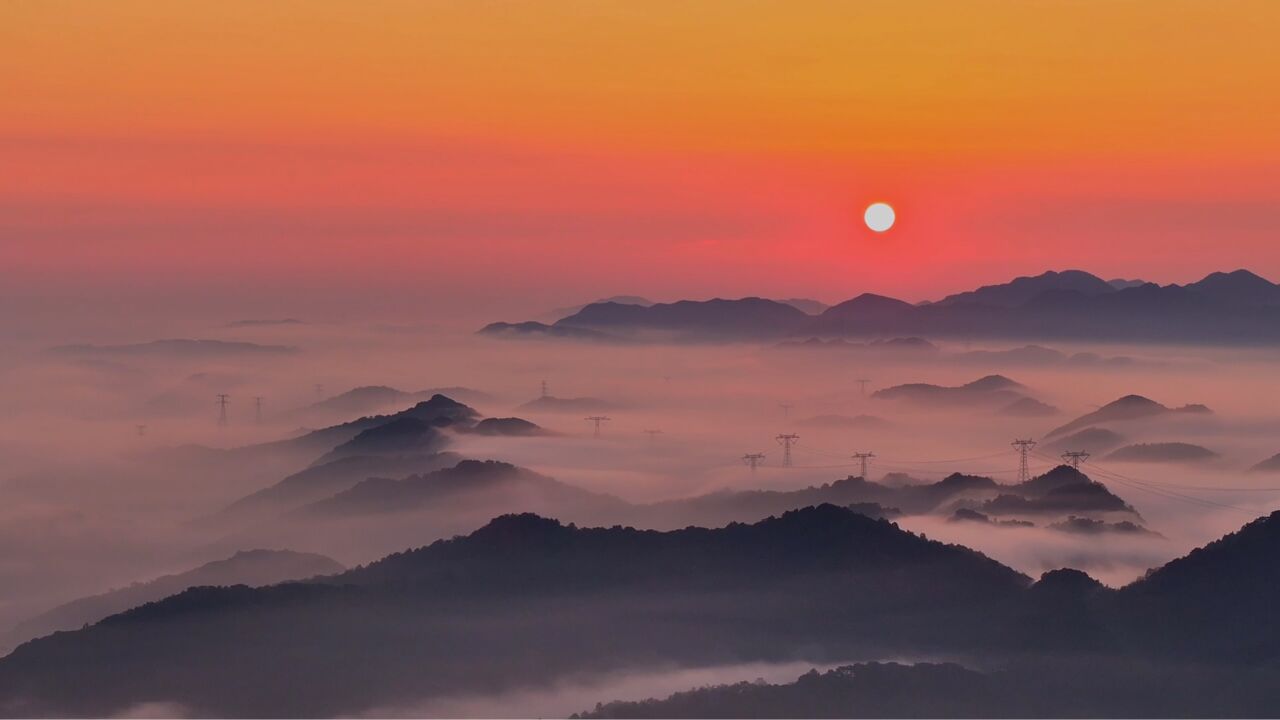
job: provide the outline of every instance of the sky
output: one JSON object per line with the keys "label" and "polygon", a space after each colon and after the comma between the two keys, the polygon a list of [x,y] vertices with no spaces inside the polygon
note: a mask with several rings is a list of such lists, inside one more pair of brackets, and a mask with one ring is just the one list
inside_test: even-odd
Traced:
{"label": "sky", "polygon": [[[1280,3],[1263,0],[1039,0],[751,1],[340,2],[7,0],[0,12],[0,298],[57,314],[135,311],[280,314],[366,312],[415,316],[467,311],[519,320],[545,308],[615,294],[641,294],[657,300],[757,295],[838,301],[869,290],[916,301],[1047,269],[1082,268],[1101,275],[1180,283],[1241,266],[1280,280],[1280,42]],[[862,225],[862,209],[875,200],[894,205],[899,222],[885,234]]]}

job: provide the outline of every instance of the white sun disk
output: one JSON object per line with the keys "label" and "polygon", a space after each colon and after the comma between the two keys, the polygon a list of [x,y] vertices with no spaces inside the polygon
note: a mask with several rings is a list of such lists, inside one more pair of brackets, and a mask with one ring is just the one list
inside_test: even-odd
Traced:
{"label": "white sun disk", "polygon": [[868,228],[876,232],[884,232],[891,228],[894,224],[896,217],[895,213],[892,207],[886,203],[880,202],[876,202],[867,207],[864,214],[864,220]]}

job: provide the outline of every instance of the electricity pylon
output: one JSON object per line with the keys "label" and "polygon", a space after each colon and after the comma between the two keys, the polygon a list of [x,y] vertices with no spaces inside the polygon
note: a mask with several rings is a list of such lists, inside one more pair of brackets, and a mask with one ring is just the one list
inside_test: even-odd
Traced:
{"label": "electricity pylon", "polygon": [[255,423],[261,425],[263,421],[262,406],[263,396],[254,396],[255,406]]}
{"label": "electricity pylon", "polygon": [[228,424],[227,407],[230,395],[221,393],[216,396],[219,409],[218,426],[223,427]]}
{"label": "electricity pylon", "polygon": [[745,464],[749,466],[753,475],[756,473],[757,465],[766,458],[764,453],[747,453],[742,458]]}
{"label": "electricity pylon", "polygon": [[793,406],[792,404],[784,403],[779,403],[779,406],[783,409],[784,417],[789,417],[789,413]]}
{"label": "electricity pylon", "polygon": [[868,473],[868,461],[876,455],[872,452],[857,452],[852,455],[852,458],[860,460],[860,477],[864,480],[869,480]]}
{"label": "electricity pylon", "polygon": [[870,381],[869,379],[862,378],[855,380],[860,386],[861,394],[864,398],[866,395],[867,386]]}
{"label": "electricity pylon", "polygon": [[1090,456],[1090,453],[1086,451],[1067,451],[1062,453],[1061,457],[1065,463],[1069,464],[1074,468],[1078,468],[1080,464],[1087,460]]}
{"label": "electricity pylon", "polygon": [[641,431],[648,435],[649,440],[648,441],[651,448],[656,444],[656,436],[664,432],[660,429],[646,429]]}
{"label": "electricity pylon", "polygon": [[792,466],[792,460],[791,451],[793,443],[797,442],[799,438],[799,434],[778,434],[775,439],[783,446],[784,450],[782,465],[788,467]]}
{"label": "electricity pylon", "polygon": [[593,436],[597,438],[600,436],[601,423],[607,421],[611,420],[611,418],[604,416],[590,416],[585,418],[585,420],[594,422],[594,427]]}
{"label": "electricity pylon", "polygon": [[1026,482],[1029,478],[1029,468],[1028,457],[1029,453],[1038,443],[1032,439],[1015,439],[1011,444],[1019,454],[1020,458],[1019,469],[1019,482]]}

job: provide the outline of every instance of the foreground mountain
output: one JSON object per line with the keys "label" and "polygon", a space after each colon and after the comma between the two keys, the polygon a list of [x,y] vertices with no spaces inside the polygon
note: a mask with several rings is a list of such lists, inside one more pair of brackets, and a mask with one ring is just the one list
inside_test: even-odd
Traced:
{"label": "foreground mountain", "polygon": [[327,556],[283,550],[252,550],[238,552],[226,559],[210,562],[187,572],[163,576],[156,579],[69,602],[19,624],[4,636],[4,644],[9,647],[58,631],[77,629],[128,609],[178,593],[190,587],[240,585],[258,586],[340,572],[345,568]]}
{"label": "foreground mountain", "polygon": [[[1280,619],[1272,610],[1280,595],[1280,514],[1273,513],[1119,591],[1106,590],[1081,573],[1049,573],[1038,583],[971,550],[926,540],[889,523],[825,504],[748,525],[664,532],[578,527],[531,515],[500,517],[468,536],[442,541],[333,576],[263,588],[196,588],[106,619],[88,628],[28,642],[0,661],[0,707],[6,715],[111,715],[146,701],[172,703],[186,713],[232,716],[344,716],[427,698],[509,689],[644,666],[699,666],[756,661],[962,654],[1017,674],[993,688],[992,702],[1013,702],[995,715],[1098,714],[1200,715],[1208,702],[1226,703],[1210,714],[1271,714],[1279,697]],[[867,684],[869,702],[894,688],[924,714],[959,715],[999,707],[956,699],[955,687],[984,688],[983,680],[961,673],[955,682],[918,681]],[[844,708],[795,714],[859,714]],[[766,714],[794,714],[776,707]]]}

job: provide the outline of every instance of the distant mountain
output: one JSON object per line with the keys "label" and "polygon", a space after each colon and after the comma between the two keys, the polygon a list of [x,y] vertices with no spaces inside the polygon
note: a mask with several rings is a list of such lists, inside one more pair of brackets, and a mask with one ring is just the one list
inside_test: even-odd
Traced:
{"label": "distant mountain", "polygon": [[1246,270],[1241,269],[1230,273],[1218,272],[1212,273],[1199,281],[1185,286],[1186,288],[1218,302],[1241,306],[1273,306],[1280,305],[1280,286]]}
{"label": "distant mountain", "polygon": [[517,410],[536,412],[565,413],[596,412],[617,409],[618,405],[601,399],[588,397],[564,398],[546,395],[527,402],[519,406]]}
{"label": "distant mountain", "polygon": [[1007,405],[1022,399],[1024,386],[1006,377],[998,375],[990,375],[960,386],[942,386],[924,383],[910,383],[877,390],[872,394],[873,398],[883,400],[899,400],[921,405],[940,406]]}
{"label": "distant mountain", "polygon": [[755,340],[784,337],[812,318],[804,312],[786,303],[752,297],[734,300],[716,299],[705,301],[681,301],[673,303],[659,303],[647,307],[609,302],[589,305],[576,313],[556,321],[552,327],[619,333],[649,331],[672,334],[681,339]]}
{"label": "distant mountain", "polygon": [[512,417],[504,418],[485,418],[467,431],[475,434],[497,436],[535,436],[549,434],[548,431],[534,423],[520,418]]}
{"label": "distant mountain", "polygon": [[796,308],[809,315],[817,315],[826,310],[829,306],[826,304],[816,300],[801,298],[787,298],[778,301]]}
{"label": "distant mountain", "polygon": [[427,454],[386,455],[361,455],[341,457],[325,463],[314,465],[287,477],[275,484],[236,501],[218,513],[217,517],[228,518],[275,514],[342,492],[371,477],[403,477],[408,475],[426,473],[455,465],[464,458],[454,453],[442,452]]}
{"label": "distant mountain", "polygon": [[481,328],[477,334],[509,339],[564,339],[584,341],[611,342],[623,342],[623,337],[612,334],[584,328],[554,325],[533,321],[515,323],[503,322],[491,323]]}
{"label": "distant mountain", "polygon": [[434,453],[443,449],[449,443],[439,428],[451,423],[450,418],[439,418],[427,420],[405,415],[361,431],[355,437],[335,447],[317,460],[314,464],[323,465],[345,457],[376,455],[418,455]]}
{"label": "distant mountain", "polygon": [[1212,412],[1204,405],[1188,405],[1178,408],[1170,408],[1140,395],[1127,395],[1109,403],[1093,412],[1086,414],[1048,432],[1045,437],[1052,437],[1104,422],[1127,421],[1163,415],[1174,412],[1206,414]]}
{"label": "distant mountain", "polygon": [[163,576],[156,579],[69,602],[17,625],[2,638],[8,647],[58,631],[72,630],[95,623],[119,612],[178,593],[190,587],[240,585],[258,586],[337,573],[345,569],[340,563],[322,555],[281,550],[252,550],[238,552],[226,559],[210,562],[183,573]]}
{"label": "distant mountain", "polygon": [[543,314],[538,318],[550,323],[562,318],[577,313],[589,304],[608,303],[614,303],[646,307],[655,304],[646,298],[638,296],[620,295],[596,300],[592,303],[586,303],[565,307],[557,308]]}
{"label": "distant mountain", "polygon": [[916,337],[901,337],[878,339],[862,342],[851,341],[840,338],[826,339],[812,337],[805,340],[791,340],[778,343],[775,348],[786,350],[807,350],[842,351],[873,354],[880,357],[891,356],[917,357],[934,355],[940,352],[937,346],[922,338]]}
{"label": "distant mountain", "polygon": [[950,295],[933,304],[940,306],[966,304],[1011,308],[1020,306],[1048,291],[1070,291],[1086,296],[1104,295],[1116,292],[1116,288],[1109,283],[1087,272],[1076,270],[1068,270],[1060,272],[1049,271],[1035,277],[1019,277],[1007,283],[980,287],[976,290]]}
{"label": "distant mountain", "polygon": [[270,326],[297,325],[305,324],[301,320],[293,318],[285,318],[281,319],[245,319],[228,322],[226,327],[247,327]]}
{"label": "distant mountain", "polygon": [[1131,279],[1115,278],[1107,281],[1109,285],[1118,290],[1121,290],[1148,284],[1148,282],[1140,279]]}
{"label": "distant mountain", "polygon": [[84,344],[53,347],[49,351],[61,355],[91,355],[186,358],[193,359],[254,355],[284,355],[298,352],[297,348],[277,345],[264,345],[255,343],[204,339],[164,339],[144,343],[116,345],[98,345]]}
{"label": "distant mountain", "polygon": [[1161,537],[1159,534],[1131,521],[1108,522],[1084,517],[1070,516],[1066,520],[1048,525],[1049,529],[1075,534],[1091,535],[1114,534],[1155,537]]}
{"label": "distant mountain", "polygon": [[[830,307],[813,317],[785,303],[755,298],[739,300],[683,301],[646,307],[613,303],[591,304],[549,327],[597,332],[637,340],[649,332],[657,339],[696,341],[770,341],[784,338],[917,336],[935,338],[1153,342],[1181,342],[1243,344],[1274,344],[1280,342],[1280,315],[1275,314],[1277,285],[1248,272],[1216,273],[1186,286],[1123,282],[1121,287],[1085,272],[1072,270],[1022,278],[947,297],[937,302],[916,305],[868,293]],[[528,327],[523,332],[547,334],[546,325]],[[521,332],[505,324],[489,332]],[[1108,361],[1084,354],[1078,360]]]}
{"label": "distant mountain", "polygon": [[313,516],[351,516],[386,513],[403,513],[426,509],[444,510],[453,513],[463,512],[463,502],[489,508],[498,507],[525,512],[554,512],[576,517],[592,512],[617,514],[626,504],[614,497],[587,491],[507,463],[492,461],[461,460],[455,466],[401,479],[370,478],[332,496],[303,507],[297,513]]}
{"label": "distant mountain", "polygon": [[1116,450],[1107,455],[1108,460],[1135,462],[1172,463],[1177,462],[1203,462],[1221,457],[1218,453],[1198,445],[1180,442],[1165,442],[1161,443],[1145,443],[1129,445]]}
{"label": "distant mountain", "polygon": [[1280,453],[1258,463],[1249,469],[1253,472],[1280,472]]}
{"label": "distant mountain", "polygon": [[1126,441],[1125,437],[1113,431],[1103,428],[1089,427],[1060,438],[1048,444],[1045,449],[1055,452],[1080,451],[1098,454],[1115,448],[1121,445]]}
{"label": "distant mountain", "polygon": [[999,409],[997,413],[1010,417],[1033,418],[1053,416],[1061,412],[1058,408],[1029,397],[1024,397]]}

